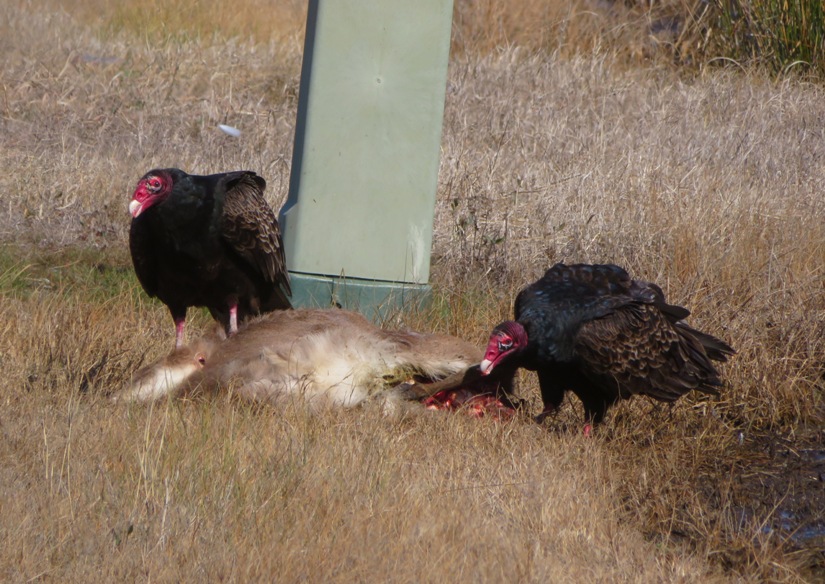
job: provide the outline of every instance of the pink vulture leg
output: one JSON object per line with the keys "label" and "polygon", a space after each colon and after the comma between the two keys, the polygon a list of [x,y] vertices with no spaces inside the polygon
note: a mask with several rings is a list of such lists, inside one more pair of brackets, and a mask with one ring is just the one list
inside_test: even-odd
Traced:
{"label": "pink vulture leg", "polygon": [[237,307],[237,303],[233,303],[230,307],[229,332],[229,336],[230,336],[238,332],[237,313],[238,309]]}
{"label": "pink vulture leg", "polygon": [[174,319],[176,332],[176,348],[182,347],[184,343],[184,335],[185,317],[179,317]]}

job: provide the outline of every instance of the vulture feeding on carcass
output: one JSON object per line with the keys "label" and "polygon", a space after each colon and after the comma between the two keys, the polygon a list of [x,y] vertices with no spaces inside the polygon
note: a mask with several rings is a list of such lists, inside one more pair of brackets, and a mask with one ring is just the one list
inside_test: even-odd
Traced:
{"label": "vulture feeding on carcass", "polygon": [[566,265],[559,263],[547,271],[543,277],[520,292],[515,301],[515,320],[501,323],[493,329],[480,369],[484,376],[495,371],[498,378],[511,378],[520,367],[537,372],[544,408],[537,420],[541,421],[561,405],[566,391],[571,390],[582,401],[585,412],[585,434],[602,421],[608,408],[619,400],[642,394],[663,401],[673,401],[691,390],[717,395],[721,381],[712,361],[724,362],[734,351],[728,344],[708,334],[695,330],[682,321],[691,313],[683,307],[667,304],[661,288],[654,284],[632,279],[624,269],[614,265]]}
{"label": "vulture feeding on carcass", "polygon": [[[422,400],[427,409],[463,409],[476,416],[488,414],[506,418],[515,411],[508,387],[499,387],[498,382],[480,375],[477,369],[482,353],[478,348],[460,339],[447,335],[385,330],[374,325],[357,313],[338,309],[299,309],[271,313],[250,321],[235,334],[224,341],[205,338],[176,350],[167,357],[138,371],[129,386],[116,397],[116,401],[150,401],[166,396],[184,395],[197,391],[231,390],[242,399],[277,403],[297,396],[314,408],[329,406],[352,407],[370,400],[378,400],[391,410],[410,400]],[[467,387],[452,381],[450,389],[432,396],[439,388],[427,391],[428,382],[448,377],[459,378],[474,364],[475,371],[467,374]]]}
{"label": "vulture feeding on carcass", "polygon": [[291,293],[280,229],[274,213],[264,199],[265,180],[251,171],[238,171],[204,176],[190,175],[177,168],[151,170],[140,179],[129,205],[132,221],[130,231],[130,251],[138,279],[149,296],[159,298],[169,309],[176,326],[176,347],[183,346],[186,309],[191,306],[206,306],[213,317],[222,324],[227,335],[235,334],[239,322],[251,315],[292,307],[288,298]]}

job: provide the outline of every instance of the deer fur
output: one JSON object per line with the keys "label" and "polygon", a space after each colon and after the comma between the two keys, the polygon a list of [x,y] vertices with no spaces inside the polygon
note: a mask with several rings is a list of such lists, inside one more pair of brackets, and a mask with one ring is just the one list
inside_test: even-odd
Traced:
{"label": "deer fur", "polygon": [[273,312],[250,322],[236,334],[225,340],[208,336],[176,350],[161,360],[138,371],[127,388],[114,397],[117,402],[144,402],[201,391],[214,392],[228,390],[245,400],[277,402],[300,395],[312,408],[335,407],[352,407],[377,397],[391,410],[409,397],[402,388],[407,380],[428,381],[441,379],[462,371],[481,360],[482,354],[479,348],[458,338],[446,335],[384,330],[372,324],[359,314],[340,309],[301,309]]}

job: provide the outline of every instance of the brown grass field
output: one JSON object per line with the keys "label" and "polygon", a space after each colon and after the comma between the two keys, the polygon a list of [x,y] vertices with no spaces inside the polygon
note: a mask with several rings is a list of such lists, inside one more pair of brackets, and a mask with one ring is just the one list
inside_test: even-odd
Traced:
{"label": "brown grass field", "polygon": [[[454,334],[482,344],[492,326],[510,314],[516,292],[555,262],[617,262],[636,276],[660,283],[672,301],[692,308],[691,324],[729,341],[739,352],[723,369],[727,384],[719,400],[690,395],[671,408],[642,398],[618,405],[593,439],[581,437],[582,406],[571,396],[556,419],[540,428],[527,416],[505,424],[444,413],[392,421],[373,409],[311,415],[301,408],[251,407],[222,398],[169,401],[149,407],[117,407],[106,400],[137,368],[167,352],[173,341],[173,324],[164,306],[147,298],[134,277],[127,251],[128,201],[136,180],[149,168],[175,165],[197,174],[247,168],[267,177],[269,201],[277,210],[287,194],[302,48],[303,2],[285,2],[273,8],[261,0],[137,2],[8,0],[0,5],[0,251],[0,581],[603,582],[823,581],[825,571],[825,89],[797,78],[770,79],[741,69],[680,68],[646,53],[652,41],[645,24],[577,2],[494,3],[457,1],[433,242],[434,305],[417,313],[399,315],[391,324]],[[524,373],[519,388],[535,414],[539,406],[536,381]],[[211,325],[205,313],[194,312],[190,335]],[[241,128],[238,140],[218,132],[218,122]]]}

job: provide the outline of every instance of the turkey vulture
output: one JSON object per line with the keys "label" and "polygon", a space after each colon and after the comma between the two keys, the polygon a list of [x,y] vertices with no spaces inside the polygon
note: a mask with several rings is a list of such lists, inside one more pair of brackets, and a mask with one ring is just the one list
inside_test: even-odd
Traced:
{"label": "turkey vulture", "polygon": [[275,215],[264,199],[265,180],[251,171],[238,171],[204,176],[190,175],[176,168],[151,170],[140,179],[129,206],[132,217],[130,232],[130,252],[138,279],[149,296],[158,298],[169,307],[176,329],[176,348],[183,345],[186,310],[191,306],[206,306],[213,317],[223,325],[227,335],[237,332],[238,323],[250,315],[292,307],[288,298],[291,293],[280,230]]}
{"label": "turkey vulture", "polygon": [[[232,388],[239,397],[252,401],[279,402],[296,394],[313,406],[353,407],[370,399],[379,399],[391,409],[405,400],[416,400],[438,389],[419,395],[411,388],[461,371],[480,360],[482,351],[461,339],[446,335],[383,330],[356,313],[337,309],[299,309],[274,312],[248,322],[238,333],[223,341],[204,338],[139,371],[130,385],[115,398],[119,401],[151,401],[167,395],[184,394],[198,389],[214,390]],[[428,409],[454,409],[466,404],[468,413],[481,416],[486,408],[495,415],[507,410],[510,402],[503,396],[504,403],[483,383],[451,392],[424,403]]]}
{"label": "turkey vulture", "polygon": [[481,369],[482,374],[488,375],[495,370],[498,377],[512,377],[519,367],[537,372],[544,406],[539,422],[559,407],[567,390],[573,391],[584,404],[586,422],[585,433],[602,421],[608,408],[620,399],[643,394],[662,401],[673,401],[691,390],[717,395],[721,380],[711,361],[724,361],[735,352],[729,345],[682,322],[691,313],[683,307],[667,304],[661,288],[654,284],[632,279],[624,269],[614,265],[566,265],[559,263],[548,270],[542,278],[522,290],[515,300],[515,321],[505,321],[492,330]]}

